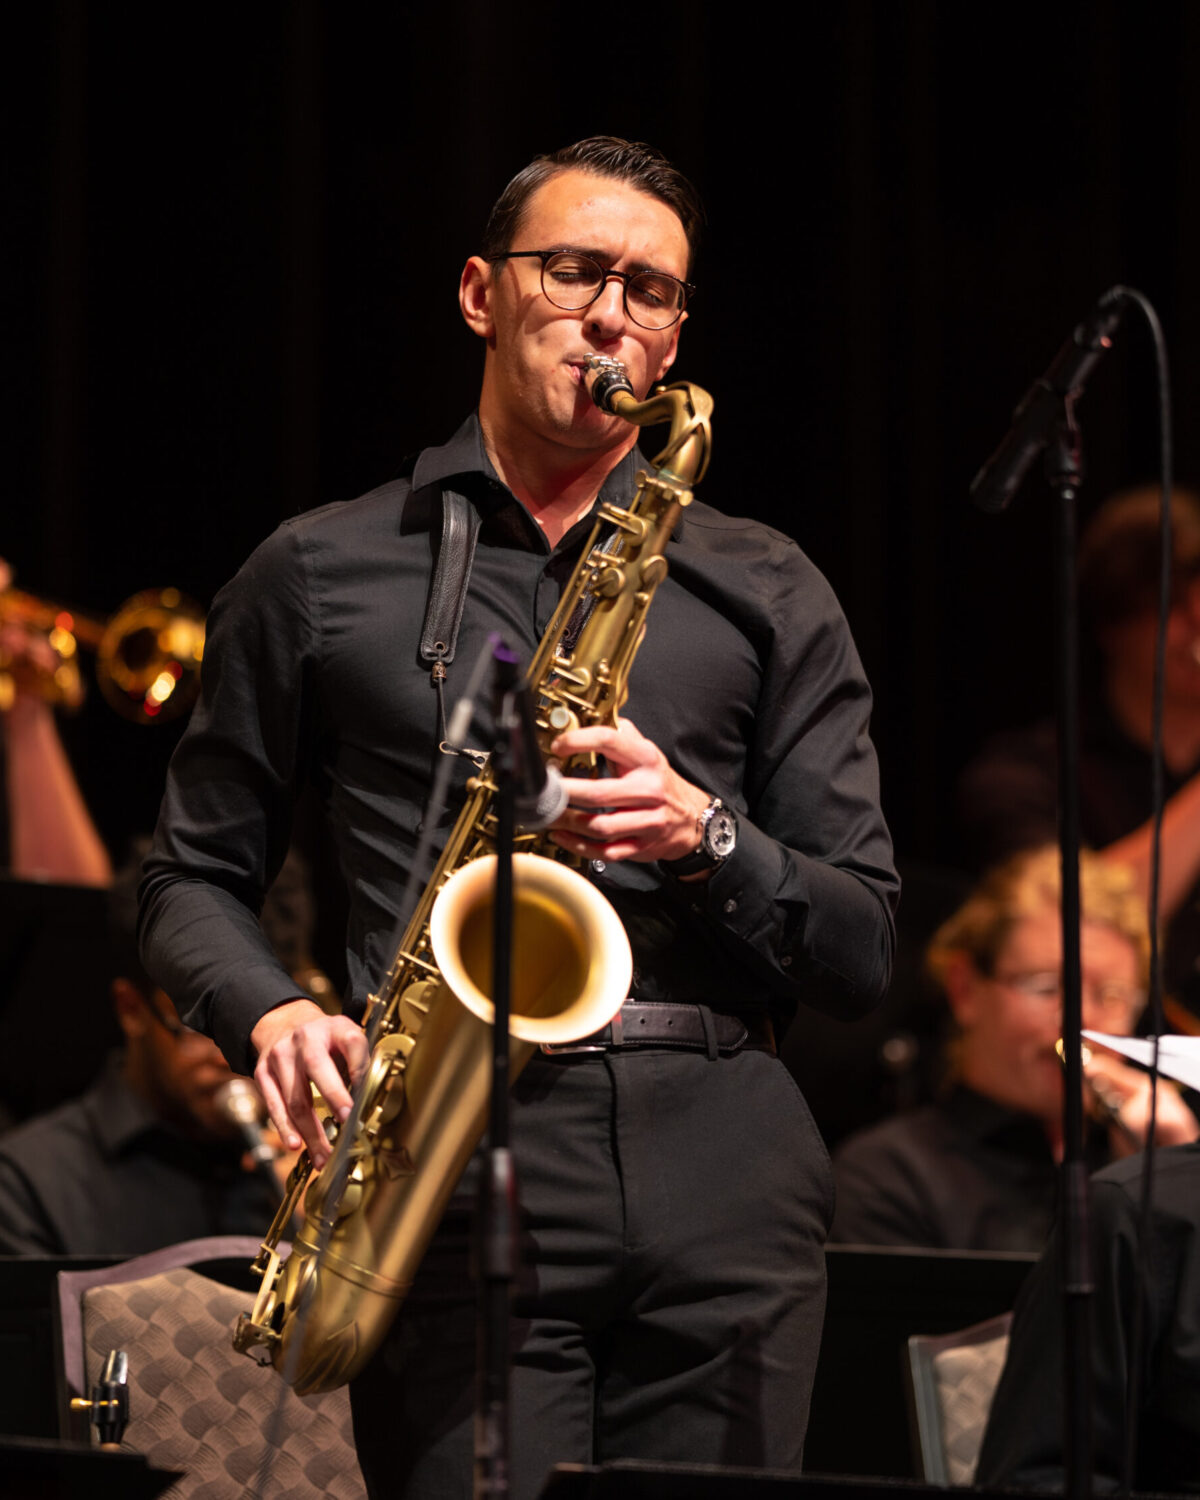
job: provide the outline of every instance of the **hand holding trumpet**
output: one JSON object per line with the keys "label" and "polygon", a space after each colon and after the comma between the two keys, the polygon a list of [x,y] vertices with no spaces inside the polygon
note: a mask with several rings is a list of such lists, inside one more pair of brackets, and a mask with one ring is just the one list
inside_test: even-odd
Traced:
{"label": "hand holding trumpet", "polygon": [[[1094,1116],[1108,1123],[1114,1156],[1127,1156],[1143,1149],[1149,1134],[1151,1103],[1150,1079],[1148,1074],[1113,1055],[1085,1045],[1082,1054],[1085,1085],[1085,1105]],[[1200,1122],[1185,1103],[1177,1086],[1169,1080],[1159,1077],[1154,1140],[1157,1145],[1180,1145],[1200,1138]]]}
{"label": "hand holding trumpet", "polygon": [[82,700],[82,688],[72,640],[70,652],[64,655],[55,647],[52,634],[29,620],[22,611],[4,608],[4,601],[15,598],[11,590],[11,567],[0,557],[0,713],[14,709],[19,701],[54,701],[75,709]]}

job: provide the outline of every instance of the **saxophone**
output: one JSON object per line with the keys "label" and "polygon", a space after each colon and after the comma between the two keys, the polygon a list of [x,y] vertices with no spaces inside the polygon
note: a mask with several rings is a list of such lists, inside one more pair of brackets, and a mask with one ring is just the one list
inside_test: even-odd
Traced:
{"label": "saxophone", "polygon": [[[316,1175],[302,1153],[252,1270],[263,1278],[251,1312],[238,1318],[233,1347],[277,1368],[301,1396],[333,1389],[355,1376],[375,1352],[400,1306],[441,1215],[485,1125],[490,1077],[492,1003],[489,998],[496,783],[486,763],[467,785],[467,799],[377,992],[369,997],[363,1021],[373,1049],[350,1116],[339,1128],[329,1121],[333,1155]],[[708,463],[712,399],[687,382],[661,388],[639,403],[620,362],[592,355],[584,379],[594,404],[638,426],[670,421],[670,436],[651,473],[638,472],[636,493],[627,510],[606,503],[528,671],[541,751],[567,729],[616,722],[654,591],[667,573],[666,544]],[[538,1046],[578,1040],[607,1024],[628,994],[632,964],[627,936],[612,906],[543,833],[519,835],[513,859],[515,889],[510,1074],[514,1078]],[[278,1248],[303,1200],[303,1221],[285,1261]],[[587,616],[572,645],[566,633],[578,610]],[[565,771],[596,772],[583,758]],[[613,528],[604,547],[598,543],[604,526]]]}

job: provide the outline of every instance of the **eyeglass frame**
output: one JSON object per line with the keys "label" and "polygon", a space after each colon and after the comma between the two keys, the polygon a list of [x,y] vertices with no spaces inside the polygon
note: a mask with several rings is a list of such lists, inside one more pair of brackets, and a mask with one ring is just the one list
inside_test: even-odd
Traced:
{"label": "eyeglass frame", "polygon": [[[541,262],[540,284],[542,293],[552,305],[562,311],[583,312],[602,296],[609,280],[614,277],[622,281],[622,305],[627,316],[639,327],[651,332],[663,332],[675,326],[681,319],[687,307],[688,302],[697,289],[695,285],[664,271],[651,270],[625,271],[604,267],[595,257],[584,252],[561,247],[551,250],[534,250],[500,253],[488,257],[489,264],[519,258],[538,258]],[[556,302],[545,289],[544,279],[546,266],[549,260],[557,255],[569,255],[590,262],[601,272],[602,280],[594,294],[578,308],[567,308]],[[678,311],[669,323],[653,328],[640,322],[628,307],[628,289],[631,281],[646,275],[662,277],[672,281],[682,289],[683,299]]]}
{"label": "eyeglass frame", "polygon": [[[1064,979],[1061,970],[1044,969],[1021,971],[1011,974],[989,973],[986,977],[1005,988],[1014,989],[1029,999],[1048,1003],[1062,999]],[[1130,1005],[1135,1015],[1143,1009],[1148,999],[1148,991],[1135,985],[1126,989],[1119,981],[1109,984],[1091,985],[1084,979],[1082,988],[1096,990],[1096,997],[1102,1009],[1114,1009],[1119,1005]],[[1056,986],[1052,991],[1048,985],[1040,991],[1036,986],[1036,980],[1052,980]],[[1107,988],[1109,995],[1103,994]]]}

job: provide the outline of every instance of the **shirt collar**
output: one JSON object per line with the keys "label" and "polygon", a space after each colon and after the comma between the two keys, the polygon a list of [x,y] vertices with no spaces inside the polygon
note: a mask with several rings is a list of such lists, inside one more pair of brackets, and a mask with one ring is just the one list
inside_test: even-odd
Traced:
{"label": "shirt collar", "polygon": [[[518,503],[498,476],[487,454],[477,413],[473,412],[445,445],[424,449],[417,458],[412,474],[412,491],[405,505],[404,529],[430,529],[430,514],[427,503],[413,499],[418,493],[434,485],[443,486],[450,480],[459,481],[464,494],[478,506],[485,504],[489,496],[493,507],[508,503]],[[598,496],[599,501],[626,506],[635,494],[638,470],[651,467],[636,444],[605,479]],[[673,536],[678,539],[678,525]]]}
{"label": "shirt collar", "polygon": [[101,1074],[88,1093],[87,1104],[97,1142],[106,1156],[116,1156],[137,1138],[150,1131],[161,1128],[158,1118],[148,1103],[131,1089],[124,1076],[124,1053],[117,1051],[110,1055]]}
{"label": "shirt collar", "polygon": [[424,449],[419,455],[414,466],[412,483],[414,491],[432,484],[442,484],[449,479],[470,476],[481,476],[497,485],[501,483],[491,462],[487,455],[477,414],[473,412],[462,424],[450,440],[444,445]]}
{"label": "shirt collar", "polygon": [[1049,1145],[1043,1128],[1035,1117],[1012,1109],[987,1096],[979,1093],[962,1082],[956,1082],[946,1100],[946,1107],[965,1131],[980,1142],[1000,1139],[1027,1148],[1040,1148],[1049,1156]]}
{"label": "shirt collar", "polygon": [[118,1049],[110,1055],[102,1072],[85,1097],[85,1105],[97,1144],[106,1159],[115,1160],[132,1151],[150,1150],[167,1155],[185,1170],[202,1175],[238,1170],[243,1149],[238,1141],[190,1136],[160,1117],[151,1105],[129,1085],[124,1072],[124,1053]]}
{"label": "shirt collar", "polygon": [[[952,1086],[942,1105],[967,1135],[980,1143],[989,1143],[1001,1149],[1033,1158],[1052,1159],[1048,1138],[1040,1121],[1034,1116],[1012,1109],[958,1081]],[[1090,1171],[1107,1160],[1107,1133],[1102,1125],[1089,1121],[1086,1130],[1085,1147]]]}

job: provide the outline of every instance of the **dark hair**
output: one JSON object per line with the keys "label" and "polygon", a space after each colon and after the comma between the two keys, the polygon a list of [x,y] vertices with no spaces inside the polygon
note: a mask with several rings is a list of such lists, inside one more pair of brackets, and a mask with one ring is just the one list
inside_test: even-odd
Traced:
{"label": "dark hair", "polygon": [[[1081,615],[1094,634],[1153,608],[1159,595],[1161,488],[1149,486],[1113,494],[1093,515],[1082,532],[1079,551],[1078,580]],[[1200,571],[1200,499],[1194,492],[1178,488],[1172,491],[1172,586],[1175,591]]]}
{"label": "dark hair", "polygon": [[663,156],[649,145],[612,136],[594,136],[551,153],[537,156],[510,181],[492,208],[484,233],[480,255],[489,260],[511,249],[529,198],[545,183],[563,172],[574,170],[624,182],[661,201],[680,218],[689,248],[688,275],[695,262],[703,210],[699,197],[691,182]]}

